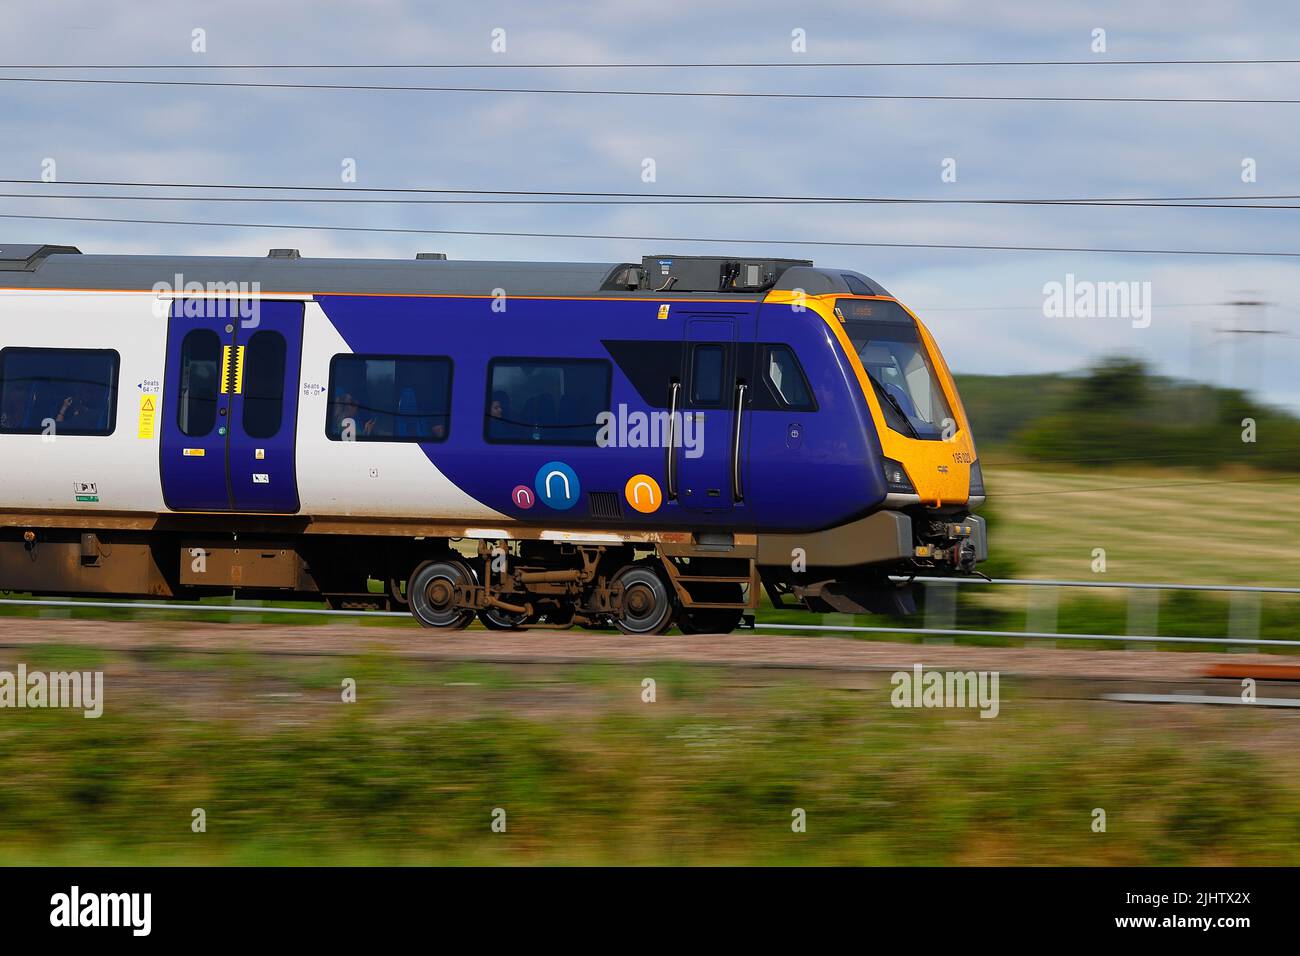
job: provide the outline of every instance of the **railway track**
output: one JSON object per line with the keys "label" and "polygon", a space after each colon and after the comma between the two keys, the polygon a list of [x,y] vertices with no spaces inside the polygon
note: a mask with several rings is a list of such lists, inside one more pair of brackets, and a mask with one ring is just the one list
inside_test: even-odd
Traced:
{"label": "railway track", "polygon": [[[757,622],[750,627],[755,630],[776,631],[782,630],[839,634],[908,634],[923,638],[987,637],[1041,641],[1064,641],[1160,645],[1180,645],[1293,648],[1300,647],[1300,640],[1247,638],[1226,635],[1218,637],[1093,633],[1073,633],[922,627],[899,628],[895,627],[845,624],[830,625]],[[227,605],[124,601],[99,601],[56,599],[8,599],[0,599],[0,606],[79,610],[128,610],[147,613],[226,614],[245,614],[263,616],[296,616],[381,619],[415,625],[410,613],[399,611],[328,609],[231,604]],[[1295,589],[1215,587],[1221,590],[1231,590],[1291,593]],[[1016,581],[987,582],[1056,585],[1062,582]],[[1173,585],[1148,585],[1163,588]],[[1188,586],[1190,590],[1204,586]]]}
{"label": "railway track", "polygon": [[[1300,712],[1300,666],[1281,663],[1276,655],[1237,653],[1072,650],[1037,647],[993,647],[865,641],[842,637],[760,633],[633,638],[611,633],[576,631],[524,632],[464,631],[446,634],[415,628],[391,628],[338,623],[329,626],[160,621],[100,621],[9,618],[0,641],[0,660],[16,661],[51,644],[147,658],[159,651],[206,655],[247,654],[285,658],[334,658],[378,654],[426,664],[459,662],[536,667],[594,664],[650,666],[672,662],[726,669],[744,683],[776,684],[798,674],[851,691],[886,685],[891,674],[922,665],[926,671],[987,671],[1014,678],[1029,696],[1044,699],[1100,700],[1118,704],[1198,704],[1235,705]],[[1243,697],[1243,680],[1253,678],[1254,703]]]}

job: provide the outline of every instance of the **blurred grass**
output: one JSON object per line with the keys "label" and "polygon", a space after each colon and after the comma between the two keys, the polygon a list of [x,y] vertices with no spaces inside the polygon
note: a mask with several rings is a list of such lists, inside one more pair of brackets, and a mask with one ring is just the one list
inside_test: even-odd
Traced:
{"label": "blurred grass", "polygon": [[[1273,475],[1244,468],[1228,470],[1155,469],[1081,469],[1002,467],[991,454],[984,473],[998,519],[990,531],[990,551],[1013,559],[1022,576],[1035,578],[1294,586],[1300,581],[1300,550],[1296,546],[1296,529],[1300,524],[1300,480],[1295,476]],[[1105,574],[1093,573],[1093,550],[1105,549]]]}
{"label": "blurred grass", "polygon": [[[510,698],[525,691],[515,671],[482,664],[420,670],[420,681],[393,682],[410,665],[362,661],[359,704],[314,702],[315,719],[271,724],[224,714],[198,717],[161,693],[111,695],[101,720],[61,711],[8,711],[0,725],[0,863],[202,864],[847,864],[1294,865],[1300,862],[1300,784],[1292,725],[1277,715],[1232,709],[1130,708],[1077,701],[1046,703],[1024,699],[1015,685],[1003,681],[1001,715],[989,721],[970,711],[897,710],[888,706],[888,686],[851,693],[792,679],[722,695],[716,669],[653,665],[661,703],[639,704],[641,668],[566,669],[561,677],[582,683],[582,712],[517,709]],[[395,701],[434,690],[462,698],[461,714],[411,720]],[[1091,832],[1092,810],[1106,809],[1108,833]],[[207,812],[207,833],[191,833],[191,810]],[[491,833],[491,813],[506,809],[508,832]],[[793,809],[807,811],[807,833],[791,832]],[[319,676],[294,672],[300,686],[313,687]],[[260,661],[243,678],[265,677]]]}

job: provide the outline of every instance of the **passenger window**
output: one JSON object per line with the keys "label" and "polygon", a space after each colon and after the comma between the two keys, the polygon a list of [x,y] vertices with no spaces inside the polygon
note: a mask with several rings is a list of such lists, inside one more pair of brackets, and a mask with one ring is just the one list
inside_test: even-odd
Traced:
{"label": "passenger window", "polygon": [[452,363],[448,357],[408,357],[336,355],[331,363],[326,433],[330,440],[440,442],[445,440],[449,433]]}
{"label": "passenger window", "polygon": [[178,425],[181,432],[188,437],[202,437],[210,433],[215,425],[220,385],[221,340],[216,332],[206,329],[195,329],[186,334],[181,344],[180,393],[178,405]]}
{"label": "passenger window", "polygon": [[798,410],[815,410],[811,392],[797,359],[790,349],[783,345],[768,346],[765,364],[765,377],[775,395],[784,406]]}
{"label": "passenger window", "polygon": [[725,350],[723,346],[710,344],[693,346],[691,380],[691,402],[693,406],[710,406],[721,405],[724,388]]}
{"label": "passenger window", "polygon": [[531,359],[494,359],[489,364],[488,381],[489,385],[485,411],[485,438],[494,442],[581,445],[595,445],[600,412],[609,410],[611,364],[602,360],[576,359],[537,360]]}
{"label": "passenger window", "polygon": [[116,414],[119,354],[112,350],[67,349],[11,347],[0,350],[0,434],[110,435],[114,431]]}
{"label": "passenger window", "polygon": [[272,331],[259,331],[252,336],[245,350],[242,390],[243,400],[242,426],[248,437],[262,439],[273,437],[280,430],[282,417],[286,352],[286,341],[280,333]]}

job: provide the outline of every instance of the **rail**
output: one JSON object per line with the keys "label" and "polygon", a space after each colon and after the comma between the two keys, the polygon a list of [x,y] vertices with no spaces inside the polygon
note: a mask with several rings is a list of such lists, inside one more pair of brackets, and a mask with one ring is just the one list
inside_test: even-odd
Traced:
{"label": "rail", "polygon": [[[926,604],[925,626],[911,627],[840,624],[754,623],[754,629],[808,632],[910,635],[925,638],[986,637],[1027,640],[1098,642],[1140,644],[1300,647],[1300,640],[1259,638],[1259,594],[1300,594],[1300,587],[1042,579],[986,579],[971,577],[926,577],[911,579],[935,590]],[[1235,595],[1228,635],[1205,637],[1154,634],[1158,606],[1148,601],[1129,603],[1130,634],[1070,633],[1039,627],[1016,631],[958,628],[951,625],[955,610],[953,585],[1014,586],[1045,589],[1074,588],[1124,589],[1133,592],[1187,591],[1226,592]],[[256,604],[188,604],[159,602],[0,598],[0,606],[79,609],[106,609],[157,612],[183,612],[342,617],[379,617],[409,619],[407,612],[391,611],[281,607]],[[1030,618],[1047,616],[1055,620],[1055,602],[1030,608]]]}
{"label": "rail", "polygon": [[[1088,588],[1100,588],[1138,590],[1201,591],[1216,592],[1300,594],[1300,587],[1260,586],[1212,584],[1160,583],[1140,582],[1061,580],[1055,579],[987,579],[976,577],[939,577],[920,576],[910,579],[920,583],[940,583],[970,585],[1001,585],[1043,587]],[[900,582],[908,578],[894,578]]]}

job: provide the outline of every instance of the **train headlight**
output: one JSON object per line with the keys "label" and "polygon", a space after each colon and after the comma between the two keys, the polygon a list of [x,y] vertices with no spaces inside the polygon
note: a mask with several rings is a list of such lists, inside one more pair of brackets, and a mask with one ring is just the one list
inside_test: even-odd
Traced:
{"label": "train headlight", "polygon": [[983,497],[986,495],[980,463],[977,460],[972,463],[970,468],[969,491],[969,495],[973,497]]}
{"label": "train headlight", "polygon": [[916,494],[915,488],[902,464],[892,459],[883,458],[883,471],[889,493]]}

